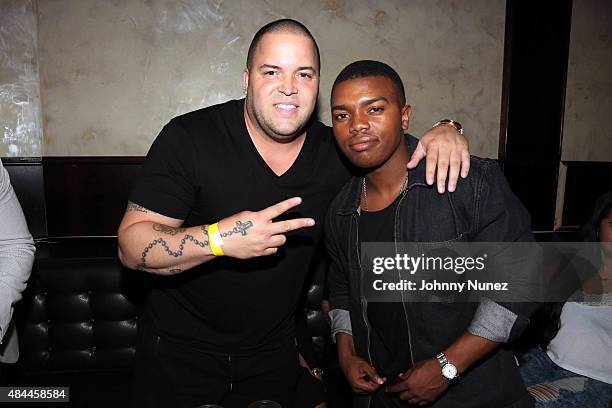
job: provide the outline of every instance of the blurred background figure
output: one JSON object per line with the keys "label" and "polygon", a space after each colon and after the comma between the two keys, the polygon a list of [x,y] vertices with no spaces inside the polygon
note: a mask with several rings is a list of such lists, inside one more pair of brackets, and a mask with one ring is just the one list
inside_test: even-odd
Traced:
{"label": "blurred background figure", "polygon": [[19,356],[19,352],[16,331],[12,322],[13,306],[19,300],[29,278],[34,258],[35,248],[32,237],[29,232],[25,218],[18,200],[10,183],[9,175],[0,162],[0,385],[4,385],[6,381],[7,364],[16,362]]}
{"label": "blurred background figure", "polygon": [[583,239],[588,242],[599,242],[600,262],[598,266],[597,273],[582,283],[581,293],[577,294],[579,301],[570,301],[563,303],[553,303],[545,305],[540,313],[549,317],[538,348],[530,351],[520,357],[521,373],[529,391],[536,400],[536,407],[557,408],[575,407],[608,408],[612,400],[612,308],[612,192],[608,192],[598,198],[590,218],[582,230]]}

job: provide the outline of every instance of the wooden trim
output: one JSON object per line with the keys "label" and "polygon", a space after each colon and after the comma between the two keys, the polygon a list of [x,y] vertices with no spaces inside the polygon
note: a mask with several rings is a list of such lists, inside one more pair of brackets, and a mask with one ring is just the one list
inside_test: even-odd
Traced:
{"label": "wooden trim", "polygon": [[140,164],[144,163],[146,156],[46,156],[42,158],[42,163],[45,165],[64,164],[68,163],[79,164]]}

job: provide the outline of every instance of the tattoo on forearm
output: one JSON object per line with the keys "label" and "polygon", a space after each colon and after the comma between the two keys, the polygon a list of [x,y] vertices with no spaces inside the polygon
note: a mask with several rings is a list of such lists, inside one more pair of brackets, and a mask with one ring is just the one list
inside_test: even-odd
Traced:
{"label": "tattoo on forearm", "polygon": [[[200,240],[189,234],[187,234],[182,238],[176,251],[172,250],[167,242],[161,237],[150,242],[142,251],[139,267],[146,268],[148,267],[146,263],[147,257],[150,252],[155,246],[160,245],[166,253],[176,258],[182,257],[186,242],[190,242],[197,246],[204,248],[209,246],[209,243],[206,226],[202,226],[202,229],[206,238],[205,240]],[[187,229],[181,228],[174,228],[155,223],[152,228],[156,231],[161,232],[171,235],[174,235],[178,232],[183,232]],[[160,226],[162,227],[155,227]]]}
{"label": "tattoo on forearm", "polygon": [[247,221],[243,223],[242,221],[236,221],[236,226],[231,230],[226,232],[220,233],[221,237],[226,237],[234,234],[235,233],[239,233],[244,236],[247,235],[248,231],[247,230],[253,226],[253,222],[247,220]]}
{"label": "tattoo on forearm", "polygon": [[127,207],[126,212],[136,211],[139,212],[148,213],[149,211],[145,208],[141,206],[130,201],[129,200]]}
{"label": "tattoo on forearm", "polygon": [[153,229],[158,232],[161,232],[165,234],[174,236],[178,233],[183,233],[187,229],[183,228],[177,228],[157,223],[153,223]]}

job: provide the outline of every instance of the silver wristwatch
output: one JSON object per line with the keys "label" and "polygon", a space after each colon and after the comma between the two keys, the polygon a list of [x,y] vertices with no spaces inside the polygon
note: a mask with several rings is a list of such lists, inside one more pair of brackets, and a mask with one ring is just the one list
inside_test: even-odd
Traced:
{"label": "silver wristwatch", "polygon": [[456,366],[449,362],[447,358],[443,352],[442,352],[438,354],[437,353],[436,357],[440,365],[442,371],[442,375],[446,378],[451,382],[456,381],[459,377],[458,372]]}

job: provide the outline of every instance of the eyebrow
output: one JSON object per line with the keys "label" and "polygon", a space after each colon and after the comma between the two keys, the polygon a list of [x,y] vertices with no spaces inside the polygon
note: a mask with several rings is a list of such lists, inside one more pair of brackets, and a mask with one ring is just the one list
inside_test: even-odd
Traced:
{"label": "eyebrow", "polygon": [[308,70],[312,71],[316,73],[317,72],[315,68],[311,66],[301,66],[303,67],[298,67],[298,71]]}
{"label": "eyebrow", "polygon": [[[281,70],[283,69],[279,66],[270,64],[263,64],[258,67],[258,69],[276,69]],[[311,66],[302,66],[297,68],[297,71],[309,70],[316,73],[317,72],[315,68]]]}
{"label": "eyebrow", "polygon": [[[385,101],[383,102],[389,103],[389,101],[386,97],[380,96],[382,97],[371,98],[364,101],[359,104],[362,105],[368,105],[381,101]],[[333,110],[347,110],[346,105],[336,105],[331,108]]]}

